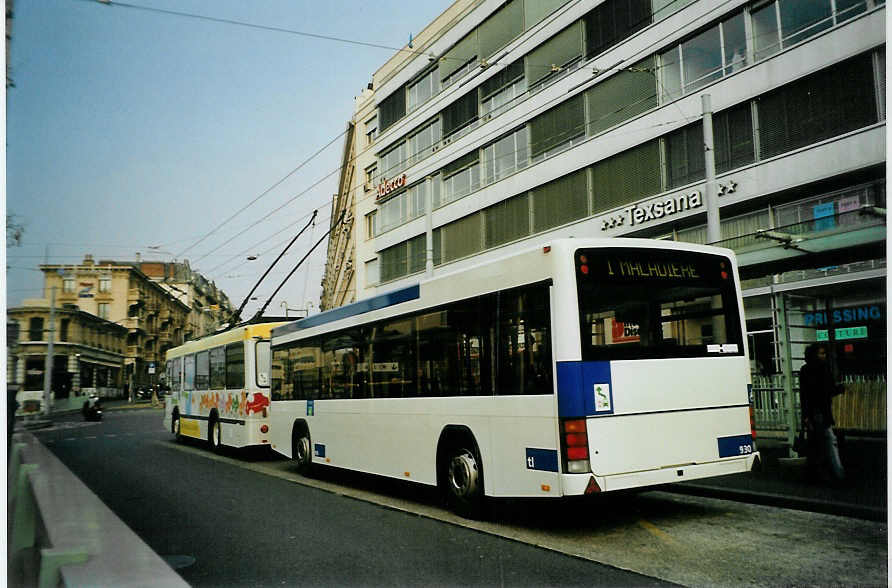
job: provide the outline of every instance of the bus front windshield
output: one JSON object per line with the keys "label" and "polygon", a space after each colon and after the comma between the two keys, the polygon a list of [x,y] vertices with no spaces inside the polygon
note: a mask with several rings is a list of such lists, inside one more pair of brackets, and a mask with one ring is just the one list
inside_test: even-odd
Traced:
{"label": "bus front windshield", "polygon": [[722,256],[685,251],[637,248],[577,249],[575,256],[583,361],[743,355],[743,347],[734,275],[730,261]]}

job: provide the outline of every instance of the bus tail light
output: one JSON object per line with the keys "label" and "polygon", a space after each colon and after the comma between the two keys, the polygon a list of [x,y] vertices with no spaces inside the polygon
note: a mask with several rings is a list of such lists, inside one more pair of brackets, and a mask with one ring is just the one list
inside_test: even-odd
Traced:
{"label": "bus tail light", "polygon": [[562,421],[561,441],[564,454],[564,461],[567,473],[586,473],[590,471],[588,441],[586,420],[584,419],[573,419]]}
{"label": "bus tail light", "polygon": [[268,431],[269,430],[268,425],[264,424],[260,427],[260,429],[261,433],[266,434]]}
{"label": "bus tail light", "polygon": [[749,416],[751,431],[752,438],[755,442],[756,436],[756,431],[755,420],[754,409],[751,404],[749,407]]}

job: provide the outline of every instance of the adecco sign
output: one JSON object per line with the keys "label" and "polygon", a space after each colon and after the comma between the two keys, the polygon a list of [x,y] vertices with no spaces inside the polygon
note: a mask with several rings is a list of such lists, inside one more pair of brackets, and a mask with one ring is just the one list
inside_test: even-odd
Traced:
{"label": "adecco sign", "polygon": [[406,185],[407,179],[406,173],[401,175],[388,181],[383,182],[377,186],[377,200],[381,201],[392,192]]}

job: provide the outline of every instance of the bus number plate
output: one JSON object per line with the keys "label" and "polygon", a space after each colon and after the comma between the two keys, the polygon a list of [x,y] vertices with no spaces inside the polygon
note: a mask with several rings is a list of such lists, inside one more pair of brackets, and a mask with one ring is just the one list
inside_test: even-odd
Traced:
{"label": "bus number plate", "polygon": [[751,434],[718,438],[718,449],[720,458],[751,455],[755,450]]}

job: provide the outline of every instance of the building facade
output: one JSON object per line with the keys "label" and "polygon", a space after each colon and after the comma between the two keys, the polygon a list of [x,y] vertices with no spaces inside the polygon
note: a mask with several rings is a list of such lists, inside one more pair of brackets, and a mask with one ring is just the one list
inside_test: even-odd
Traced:
{"label": "building facade", "polygon": [[[341,178],[353,200],[355,298],[363,298],[554,238],[578,236],[639,237],[706,242],[706,189],[718,193],[721,238],[715,243],[736,250],[740,262],[756,397],[763,428],[794,429],[796,376],[806,343],[827,340],[837,369],[848,382],[882,406],[861,429],[885,430],[886,301],[885,206],[886,131],[885,126],[885,3],[880,0],[509,0],[458,1],[374,74],[370,89],[358,98],[354,115],[356,154]],[[707,187],[704,127],[704,94],[710,96],[716,181]],[[324,284],[327,291],[343,286],[335,279]]]}
{"label": "building facade", "polygon": [[216,332],[219,327],[228,321],[234,309],[227,295],[212,282],[199,273],[192,270],[188,260],[181,262],[155,262],[139,261],[135,264],[141,272],[163,288],[174,298],[189,307],[190,311],[183,332],[183,340],[189,340],[199,338]]}
{"label": "building facade", "polygon": [[55,288],[55,308],[74,307],[127,329],[124,351],[124,368],[123,387],[129,390],[157,383],[166,350],[183,343],[191,308],[171,295],[163,287],[143,273],[133,263],[112,261],[95,261],[88,254],[81,264],[73,265],[44,264],[39,267],[44,273],[44,300],[24,300],[23,306],[49,308],[51,293]]}
{"label": "building facade", "polygon": [[51,310],[48,303],[43,306],[37,304],[7,309],[7,332],[14,336],[9,340],[7,362],[7,381],[17,393],[20,412],[29,408],[37,410],[43,395],[47,353],[50,337],[53,341],[52,392],[56,404],[72,403],[77,408],[79,398],[95,393],[103,397],[116,397],[122,394],[128,328],[78,309],[76,305],[70,304]]}

